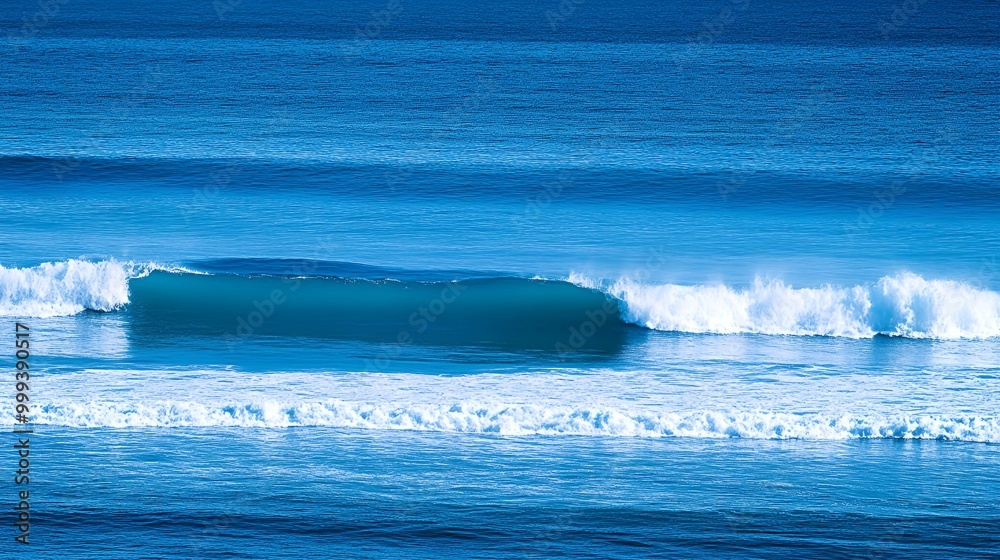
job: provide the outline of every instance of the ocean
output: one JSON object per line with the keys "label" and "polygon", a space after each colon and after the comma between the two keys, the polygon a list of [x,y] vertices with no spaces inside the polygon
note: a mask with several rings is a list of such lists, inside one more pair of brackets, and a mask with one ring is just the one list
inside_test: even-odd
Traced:
{"label": "ocean", "polygon": [[[1000,6],[994,1],[650,1],[292,0],[187,0],[140,4],[118,0],[0,0],[0,323],[6,325],[3,470],[0,559],[296,558],[993,558],[1000,549],[1000,127]],[[30,427],[30,482],[18,483],[19,443]]]}

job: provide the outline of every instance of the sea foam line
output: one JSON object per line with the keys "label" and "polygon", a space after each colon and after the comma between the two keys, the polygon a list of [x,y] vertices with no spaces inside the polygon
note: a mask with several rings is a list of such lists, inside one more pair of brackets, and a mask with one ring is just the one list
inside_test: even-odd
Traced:
{"label": "sea foam line", "polygon": [[885,277],[873,284],[843,287],[794,288],[779,280],[766,281],[758,278],[747,288],[736,288],[720,284],[688,286],[672,284],[648,284],[625,279],[610,283],[597,281],[575,274],[568,279],[579,286],[602,290],[620,301],[627,320],[650,329],[691,333],[795,335],[810,335],[867,338],[878,334],[915,338],[954,339],[982,339],[1000,336],[1000,294],[959,282],[946,280],[927,280],[916,274],[904,273]]}
{"label": "sea foam line", "polygon": [[527,436],[579,436],[841,440],[858,439],[924,439],[993,442],[1000,441],[1000,422],[995,418],[975,416],[900,415],[815,413],[804,414],[758,411],[704,411],[670,412],[631,411],[625,409],[552,405],[461,402],[450,404],[387,404],[330,400],[290,403],[270,400],[252,402],[211,404],[188,401],[117,402],[103,401],[46,404],[36,408],[36,423],[77,428],[146,428],[201,427],[281,428],[316,426],[376,430],[406,430]]}

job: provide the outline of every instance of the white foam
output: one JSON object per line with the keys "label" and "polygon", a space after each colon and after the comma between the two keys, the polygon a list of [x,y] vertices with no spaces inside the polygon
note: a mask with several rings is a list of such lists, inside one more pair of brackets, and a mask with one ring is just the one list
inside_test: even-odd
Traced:
{"label": "white foam", "polygon": [[[755,280],[751,287],[737,288],[720,284],[688,286],[672,284],[651,285],[623,278],[615,282],[594,281],[575,274],[569,280],[581,286],[600,289],[620,300],[627,320],[648,328],[666,331],[727,334],[813,335],[864,338],[880,334],[918,338],[951,339],[980,339],[1000,337],[1000,294],[950,280],[927,280],[913,273],[884,277],[871,286],[795,288],[779,280]],[[129,280],[156,270],[191,273],[188,269],[110,260],[95,262],[75,259],[28,268],[0,268],[0,316],[49,317],[73,315],[86,310],[113,311],[129,303]]]}
{"label": "white foam", "polygon": [[892,277],[883,277],[872,286],[795,288],[779,280],[764,281],[758,278],[748,288],[736,288],[724,285],[685,286],[672,284],[652,285],[624,279],[611,283],[602,283],[574,274],[569,281],[585,287],[600,289],[620,300],[628,321],[648,328],[666,331],[727,334],[746,333],[781,335],[814,335],[862,338],[880,334],[918,338],[953,339],[980,339],[1000,336],[1000,294],[958,282],[945,280],[927,280],[916,274],[905,273]]}
{"label": "white foam", "polygon": [[190,401],[161,401],[142,403],[95,401],[83,403],[49,404],[36,409],[36,423],[80,428],[215,427],[275,428],[310,426],[379,430],[410,430],[507,435],[650,437],[836,440],[859,439],[935,439],[986,442],[1000,442],[1000,424],[996,418],[895,415],[797,414],[750,411],[643,412],[609,408],[578,408],[570,406],[463,402],[451,404],[415,404],[403,405],[351,402],[336,400],[290,403],[268,400],[213,405]]}
{"label": "white foam", "polygon": [[0,316],[33,317],[44,318],[77,314],[85,310],[106,311],[116,310],[129,302],[128,279],[148,274],[154,265],[141,265],[129,262],[124,263],[113,260],[94,262],[72,259],[67,261],[43,264],[28,268],[7,268],[0,266]]}

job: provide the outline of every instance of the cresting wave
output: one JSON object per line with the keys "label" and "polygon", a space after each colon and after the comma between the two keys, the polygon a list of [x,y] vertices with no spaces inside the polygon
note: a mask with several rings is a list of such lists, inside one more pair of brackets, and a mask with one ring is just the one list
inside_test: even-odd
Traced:
{"label": "cresting wave", "polygon": [[555,405],[518,405],[473,403],[392,405],[326,400],[313,402],[285,403],[274,401],[213,405],[187,401],[164,401],[144,403],[94,402],[43,405],[37,409],[37,423],[78,428],[221,427],[264,428],[319,427],[382,430],[410,430],[526,436],[533,435],[556,436],[564,435],[587,436],[838,440],[855,439],[929,439],[986,442],[1000,442],[1000,422],[995,418],[894,415],[798,414],[752,411],[642,412],[604,408],[578,408]]}
{"label": "cresting wave", "polygon": [[572,275],[570,281],[583,287],[599,289],[622,301],[626,320],[651,329],[692,333],[794,335],[809,335],[863,338],[882,335],[916,338],[947,339],[982,339],[1000,336],[1000,294],[958,282],[945,280],[927,280],[916,274],[904,273],[896,276],[882,278],[873,285],[848,287],[793,288],[779,280],[765,281],[757,278],[751,286],[739,289],[723,285],[684,286],[671,284],[651,285],[625,279],[609,283]]}
{"label": "cresting wave", "polygon": [[[27,268],[0,268],[0,316],[45,317],[72,315],[88,310],[108,312],[126,308],[138,325],[154,322],[237,336],[241,329],[260,333],[369,338],[384,341],[410,330],[412,337],[427,331],[427,342],[447,344],[456,337],[482,342],[515,343],[550,348],[580,340],[596,348],[614,349],[623,342],[625,323],[662,331],[727,334],[807,335],[863,338],[878,335],[939,339],[978,339],[1000,337],[1000,294],[950,280],[927,280],[911,272],[883,278],[870,286],[795,288],[780,281],[757,280],[745,289],[721,285],[646,284],[626,279],[610,282],[570,275],[569,282],[519,278],[472,278],[448,281],[430,281],[273,274],[273,263],[266,274],[203,272],[131,262],[70,260]],[[269,316],[256,326],[255,311]]]}
{"label": "cresting wave", "polygon": [[129,280],[147,274],[150,267],[114,261],[91,262],[79,260],[69,260],[64,262],[46,263],[30,268],[5,268],[0,265],[0,316],[38,317],[42,318],[77,314],[85,310],[112,311],[120,308],[129,302]]}

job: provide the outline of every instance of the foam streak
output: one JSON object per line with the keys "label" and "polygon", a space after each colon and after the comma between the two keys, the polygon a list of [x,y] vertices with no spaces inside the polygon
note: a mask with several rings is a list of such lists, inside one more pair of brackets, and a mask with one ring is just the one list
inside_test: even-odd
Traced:
{"label": "foam streak", "polygon": [[37,423],[82,428],[218,427],[271,428],[310,426],[379,430],[409,430],[527,436],[584,436],[840,440],[856,439],[930,439],[993,442],[1000,441],[1000,422],[995,418],[863,414],[859,415],[826,413],[798,414],[757,411],[642,412],[611,408],[578,408],[573,406],[460,402],[452,404],[382,404],[333,400],[291,403],[264,400],[255,402],[211,404],[187,401],[166,401],[127,403],[101,401],[43,405],[38,410]]}

